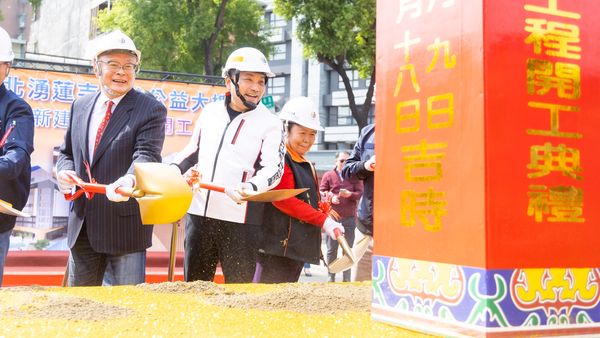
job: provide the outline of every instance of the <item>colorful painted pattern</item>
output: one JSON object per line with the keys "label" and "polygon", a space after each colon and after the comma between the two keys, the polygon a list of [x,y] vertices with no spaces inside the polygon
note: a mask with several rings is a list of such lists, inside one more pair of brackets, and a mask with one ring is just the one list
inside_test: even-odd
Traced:
{"label": "colorful painted pattern", "polygon": [[454,265],[381,256],[373,256],[373,296],[374,317],[382,317],[387,321],[401,323],[408,316],[429,322],[443,323],[450,327],[461,327],[484,331],[500,332],[529,330],[576,329],[580,327],[595,328],[600,332],[600,268],[566,268],[491,270]]}

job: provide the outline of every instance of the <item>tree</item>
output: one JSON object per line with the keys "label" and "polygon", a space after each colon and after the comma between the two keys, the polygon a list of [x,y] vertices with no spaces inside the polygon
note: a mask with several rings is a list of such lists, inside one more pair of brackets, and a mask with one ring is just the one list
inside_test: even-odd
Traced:
{"label": "tree", "polygon": [[33,245],[36,250],[43,250],[47,247],[48,247],[50,243],[48,239],[42,239],[37,241],[33,244]]}
{"label": "tree", "polygon": [[[375,84],[375,8],[375,0],[275,0],[275,12],[288,20],[296,19],[298,24],[297,36],[304,46],[305,55],[329,66],[339,74],[343,81],[348,98],[350,110],[360,129],[368,124],[368,113],[371,107]],[[359,107],[356,103],[355,96],[347,72],[350,68],[358,71],[362,79],[370,78],[365,100]]]}
{"label": "tree", "polygon": [[99,16],[99,25],[104,32],[119,28],[131,37],[142,52],[143,68],[165,71],[195,73],[209,75],[219,75],[228,55],[237,48],[244,46],[252,46],[268,54],[270,49],[267,35],[261,33],[266,23],[263,18],[263,11],[256,1],[248,0],[121,0],[116,2],[112,8],[102,11]]}

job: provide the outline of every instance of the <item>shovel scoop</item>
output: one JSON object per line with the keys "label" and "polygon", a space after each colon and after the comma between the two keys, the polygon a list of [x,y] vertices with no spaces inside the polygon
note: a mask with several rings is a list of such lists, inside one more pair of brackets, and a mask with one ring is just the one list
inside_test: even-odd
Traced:
{"label": "shovel scoop", "polygon": [[[140,208],[141,219],[143,224],[158,224],[171,223],[175,222],[185,215],[192,201],[192,192],[184,178],[180,175],[179,170],[175,167],[167,164],[159,163],[134,163],[134,172],[136,179],[136,186],[133,188],[117,187],[116,192],[124,196],[136,198]],[[83,182],[78,176],[70,175],[71,179],[87,194],[97,193],[102,194],[106,193],[106,185],[100,184]]]}
{"label": "shovel scoop", "polygon": [[13,216],[25,217],[27,218],[32,216],[28,214],[18,210],[12,207],[12,204],[0,199],[0,213],[1,213],[7,214]]}
{"label": "shovel scoop", "polygon": [[352,250],[344,236],[338,229],[334,229],[334,233],[339,244],[342,249],[343,255],[331,262],[328,266],[328,273],[338,273],[347,270],[352,267],[355,263],[355,258],[353,254]]}

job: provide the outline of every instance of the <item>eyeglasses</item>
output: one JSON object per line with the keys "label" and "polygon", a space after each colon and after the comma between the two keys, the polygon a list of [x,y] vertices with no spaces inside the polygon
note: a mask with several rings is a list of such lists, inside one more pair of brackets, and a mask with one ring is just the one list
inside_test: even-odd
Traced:
{"label": "eyeglasses", "polygon": [[129,73],[133,73],[138,70],[138,65],[136,64],[128,63],[124,65],[119,64],[118,62],[112,61],[107,62],[105,61],[98,61],[96,62],[106,64],[108,69],[115,72],[121,70],[122,68],[124,72]]}

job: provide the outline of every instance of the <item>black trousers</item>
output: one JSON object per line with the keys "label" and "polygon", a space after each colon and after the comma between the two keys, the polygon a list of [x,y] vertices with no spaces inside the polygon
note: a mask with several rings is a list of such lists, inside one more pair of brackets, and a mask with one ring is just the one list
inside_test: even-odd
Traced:
{"label": "black trousers", "polygon": [[184,277],[186,282],[200,280],[213,282],[217,264],[220,261],[226,283],[251,283],[255,271],[257,247],[257,234],[260,228],[256,225],[230,222],[195,215],[187,214],[186,218],[184,248],[185,246],[184,265]]}
{"label": "black trousers", "polygon": [[295,260],[285,257],[277,256],[258,252],[258,257],[256,271],[254,278],[254,282],[261,283],[289,283],[298,282],[300,274],[304,265],[304,262]]}

